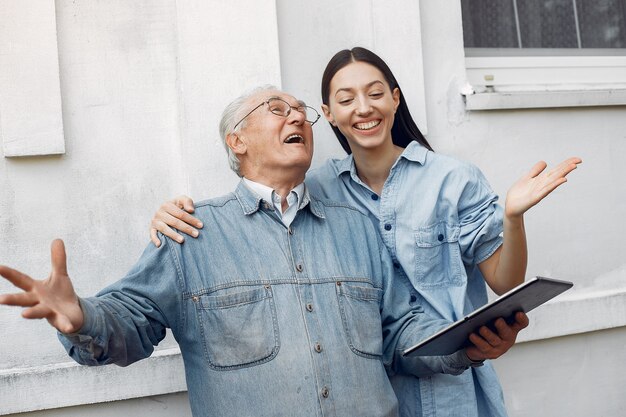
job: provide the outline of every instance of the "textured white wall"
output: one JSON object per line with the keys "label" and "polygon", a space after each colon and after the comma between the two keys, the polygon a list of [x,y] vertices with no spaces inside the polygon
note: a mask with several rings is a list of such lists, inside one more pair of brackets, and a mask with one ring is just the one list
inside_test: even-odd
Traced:
{"label": "textured white wall", "polygon": [[[227,2],[173,1],[56,2],[64,119],[67,150],[66,156],[0,161],[0,259],[43,278],[48,272],[48,244],[57,235],[67,240],[71,273],[78,278],[77,291],[88,295],[125,273],[147,242],[147,222],[161,200],[184,191],[201,198],[227,192],[237,180],[228,170],[215,127],[219,111],[232,95],[253,84],[275,82],[318,107],[320,74],[327,60],[337,49],[358,44],[370,47],[388,59],[414,109],[425,102],[428,137],[436,150],[474,162],[484,171],[496,191],[503,197],[509,185],[539,158],[554,163],[570,155],[580,155],[585,162],[566,185],[526,216],[530,247],[529,274],[574,280],[580,298],[560,316],[535,315],[534,326],[558,329],[564,319],[587,319],[579,334],[518,344],[509,354],[495,362],[501,376],[511,416],[617,416],[626,403],[621,392],[626,380],[621,363],[626,362],[625,327],[589,332],[612,320],[604,297],[591,304],[584,302],[588,295],[626,287],[626,267],[620,242],[626,230],[626,169],[619,158],[626,154],[624,107],[466,112],[459,91],[465,80],[459,1],[423,1],[395,0],[391,2],[302,2],[298,0]],[[0,309],[0,318],[6,338],[0,345],[0,394],[12,384],[5,374],[16,368],[67,361],[46,323],[23,322],[12,309]],[[184,393],[28,414],[33,416],[124,415],[189,415]],[[330,155],[342,155],[330,130],[322,120],[316,127],[316,163]],[[150,361],[142,368],[112,369],[112,378],[119,385],[155,368]],[[423,58],[423,82],[413,80],[400,59],[404,54],[411,69]],[[164,377],[178,378],[176,359],[165,355]],[[73,382],[84,371],[69,369]],[[413,26],[405,20],[412,16],[421,19]],[[624,304],[618,296],[615,309]]]}
{"label": "textured white wall", "polygon": [[[49,242],[57,236],[66,240],[69,270],[78,294],[89,295],[124,275],[148,243],[149,220],[161,201],[182,192],[207,196],[221,194],[232,189],[238,178],[227,167],[225,152],[218,139],[217,124],[224,105],[243,90],[260,83],[281,84],[275,4],[272,0],[226,1],[162,0],[114,1],[56,0],[59,66],[66,153],[62,156],[0,159],[0,263],[11,265],[42,279],[49,273]],[[17,309],[0,308],[0,322],[5,336],[0,344],[0,414],[170,392],[185,389],[180,360],[171,351],[175,341],[167,339],[160,347],[165,355],[130,367],[78,368],[73,366],[46,322],[22,320]],[[0,281],[0,293],[12,291],[10,284]],[[14,18],[5,7],[0,20]],[[102,390],[103,380],[111,386]]]}
{"label": "textured white wall", "polygon": [[570,181],[525,216],[529,245],[528,276],[541,275],[574,281],[575,288],[562,296],[570,300],[562,310],[559,306],[542,307],[544,311],[559,312],[555,315],[541,314],[541,308],[530,315],[533,327],[522,339],[546,329],[557,332],[563,327],[571,329],[582,323],[579,334],[517,344],[508,354],[494,362],[502,381],[510,417],[550,416],[621,416],[626,405],[624,395],[626,351],[625,347],[626,327],[600,331],[606,323],[624,327],[624,291],[626,287],[626,259],[623,255],[623,237],[626,231],[626,167],[617,160],[626,153],[626,112],[624,107],[602,107],[474,112],[465,112],[459,92],[465,81],[461,21],[459,2],[449,0],[438,2],[422,0],[421,4],[423,52],[430,143],[438,150],[477,163],[502,198],[515,179],[541,158],[553,164],[571,155],[581,156],[584,162],[571,176]]}

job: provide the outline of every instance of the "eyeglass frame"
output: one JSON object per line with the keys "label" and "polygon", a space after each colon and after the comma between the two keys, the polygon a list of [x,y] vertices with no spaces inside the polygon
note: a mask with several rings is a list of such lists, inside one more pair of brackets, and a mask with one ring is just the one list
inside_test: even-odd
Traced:
{"label": "eyeglass frame", "polygon": [[[278,116],[287,118],[291,113],[292,109],[302,113],[305,115],[305,121],[309,123],[312,127],[321,117],[320,113],[315,109],[313,107],[302,104],[299,106],[293,106],[289,103],[283,99],[279,97],[270,97],[255,107],[237,122],[234,126],[232,130],[235,131],[238,125],[239,125],[250,115],[256,110],[266,104],[268,105],[268,110],[273,114]],[[286,115],[276,113],[269,108],[269,102],[272,100],[279,100],[287,104],[288,108]],[[307,108],[313,110],[317,116],[314,121],[306,120],[306,111],[303,113],[300,109],[305,109]]]}

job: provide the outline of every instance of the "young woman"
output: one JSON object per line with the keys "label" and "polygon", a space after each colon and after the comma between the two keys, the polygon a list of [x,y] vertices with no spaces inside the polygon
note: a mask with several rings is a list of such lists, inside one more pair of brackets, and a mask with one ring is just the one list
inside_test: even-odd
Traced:
{"label": "young woman", "polygon": [[[582,161],[571,157],[547,172],[545,162],[539,162],[508,191],[504,210],[496,203],[497,197],[482,174],[475,166],[434,152],[413,121],[397,81],[386,63],[371,51],[359,47],[338,52],[328,63],[322,78],[322,109],[343,148],[349,155],[342,160],[330,160],[307,174],[306,185],[313,194],[348,202],[365,210],[378,229],[407,288],[407,301],[420,305],[431,314],[454,322],[487,301],[486,282],[495,293],[502,294],[524,281],[527,259],[523,214],[566,180],[566,176]],[[502,392],[494,370],[489,362],[458,376],[442,375],[419,379],[411,376],[395,375],[390,376],[400,404],[400,414],[407,417],[460,415],[481,417],[506,415]],[[181,242],[183,238],[167,225],[194,236],[199,232],[191,226],[202,227],[188,212],[193,212],[193,201],[183,196],[162,205],[152,221],[151,239],[158,245],[157,230]]]}

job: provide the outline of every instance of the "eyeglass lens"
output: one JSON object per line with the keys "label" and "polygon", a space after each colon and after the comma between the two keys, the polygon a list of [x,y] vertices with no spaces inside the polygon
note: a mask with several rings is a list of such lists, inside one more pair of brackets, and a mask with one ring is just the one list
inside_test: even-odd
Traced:
{"label": "eyeglass lens", "polygon": [[310,123],[314,123],[318,118],[318,113],[312,108],[307,106],[303,106],[293,107],[285,101],[279,98],[270,98],[267,103],[270,111],[275,114],[280,116],[287,117],[293,109],[302,113],[305,115],[305,120]]}

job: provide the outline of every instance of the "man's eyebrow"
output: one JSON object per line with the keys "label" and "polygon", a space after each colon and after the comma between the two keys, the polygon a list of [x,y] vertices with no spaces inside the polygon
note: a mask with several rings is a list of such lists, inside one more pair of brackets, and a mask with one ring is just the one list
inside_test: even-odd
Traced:
{"label": "man's eyebrow", "polygon": [[[340,88],[335,92],[335,96],[340,92],[349,92],[353,91],[353,88]],[[366,88],[368,88],[374,85],[375,84],[379,83],[384,85],[384,83],[380,80],[375,80],[365,85]]]}
{"label": "man's eyebrow", "polygon": [[[285,97],[273,96],[271,97],[270,97],[266,100],[275,99],[279,99],[284,101],[288,103],[289,105],[289,99]],[[296,100],[298,106],[307,106],[305,102],[301,100]],[[296,107],[295,105],[294,107]]]}

